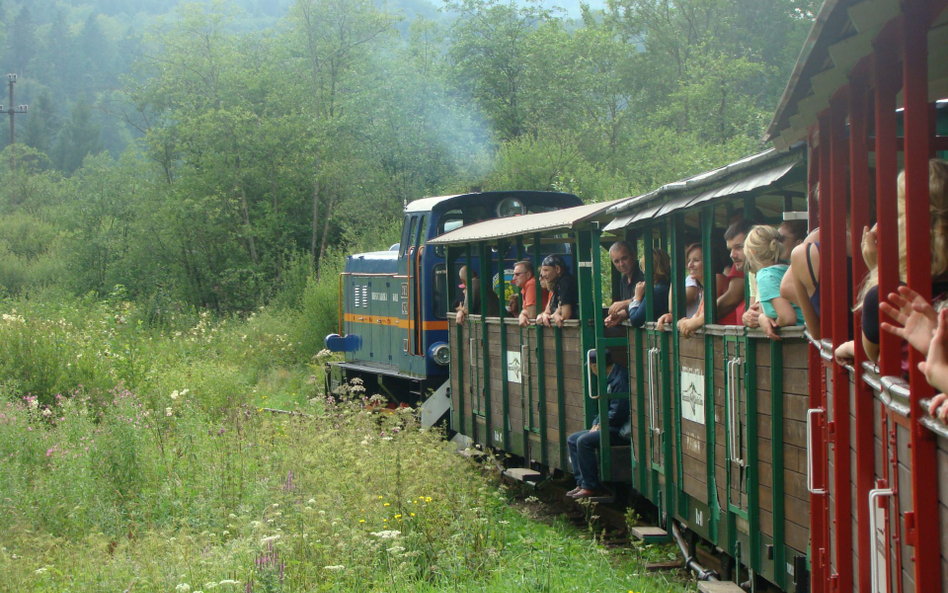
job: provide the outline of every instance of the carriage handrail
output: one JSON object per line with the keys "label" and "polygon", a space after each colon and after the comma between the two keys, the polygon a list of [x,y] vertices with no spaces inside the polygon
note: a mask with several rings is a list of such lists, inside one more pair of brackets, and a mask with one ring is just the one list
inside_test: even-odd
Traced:
{"label": "carriage handrail", "polygon": [[741,454],[740,446],[739,429],[740,416],[739,415],[739,402],[740,396],[738,386],[738,382],[739,368],[743,361],[738,357],[728,361],[728,376],[729,380],[728,393],[731,403],[729,407],[729,416],[728,420],[731,445],[731,460],[739,465],[743,467],[746,463]]}
{"label": "carriage handrail", "polygon": [[869,517],[870,524],[871,544],[870,554],[871,578],[870,582],[871,588],[871,593],[875,593],[879,591],[877,586],[878,576],[878,556],[876,548],[876,535],[878,527],[876,517],[875,506],[880,498],[893,496],[894,492],[891,488],[877,488],[870,491],[868,495],[869,499],[870,516]]}
{"label": "carriage handrail", "polygon": [[928,413],[928,409],[931,401],[929,398],[924,398],[920,400],[920,407],[924,412],[920,419],[920,423],[940,437],[948,439],[948,426],[939,421]]}
{"label": "carriage handrail", "polygon": [[910,390],[908,382],[901,377],[893,376],[881,376],[880,380],[882,392],[887,398],[886,404],[888,408],[906,417],[910,417],[910,407],[908,403],[910,400]]}
{"label": "carriage handrail", "polygon": [[[595,348],[587,350],[586,357],[587,364],[585,365],[587,370],[587,395],[590,399],[597,400],[601,398],[601,394],[593,396],[592,392],[593,386],[593,381],[592,376],[591,365],[588,361],[590,360],[591,353],[596,352]],[[598,364],[597,367],[598,370]]]}
{"label": "carriage handrail", "polygon": [[825,410],[818,408],[807,410],[807,420],[806,424],[807,438],[807,452],[806,456],[807,462],[807,488],[810,494],[823,495],[827,493],[825,488],[816,489],[815,485],[814,466],[813,456],[814,452],[813,435],[813,416],[816,414],[825,414]]}
{"label": "carriage handrail", "polygon": [[656,379],[657,367],[655,360],[656,355],[659,355],[659,350],[655,348],[648,349],[649,387],[649,405],[650,409],[649,416],[649,429],[652,434],[661,434],[661,428],[656,429],[655,414],[655,404],[657,383]]}

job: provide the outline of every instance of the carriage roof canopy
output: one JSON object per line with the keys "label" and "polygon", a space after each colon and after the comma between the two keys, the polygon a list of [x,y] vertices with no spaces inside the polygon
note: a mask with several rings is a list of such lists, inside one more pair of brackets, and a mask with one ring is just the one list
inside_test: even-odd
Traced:
{"label": "carriage roof canopy", "polygon": [[624,200],[611,201],[589,204],[553,211],[493,219],[464,226],[429,241],[433,245],[465,243],[490,240],[495,240],[540,232],[548,232],[558,230],[569,230],[582,223],[593,220],[601,216],[612,206]]}
{"label": "carriage roof canopy", "polygon": [[[815,21],[763,140],[772,141],[777,149],[784,149],[805,138],[809,128],[817,122],[818,114],[828,108],[831,96],[845,85],[855,66],[873,51],[873,43],[885,24],[902,13],[899,0],[826,0]],[[929,56],[929,81],[930,101],[942,97],[948,92],[948,11],[936,17],[928,36]],[[891,51],[896,52],[899,48],[893,47]],[[901,94],[897,101],[901,105]]]}
{"label": "carriage roof canopy", "polygon": [[717,199],[726,198],[769,186],[782,179],[796,167],[804,162],[805,152],[801,146],[793,150],[790,156],[772,149],[747,157],[725,166],[679,181],[665,185],[648,193],[621,201],[608,211],[616,217],[604,228],[604,232],[616,232],[636,222],[654,218]]}

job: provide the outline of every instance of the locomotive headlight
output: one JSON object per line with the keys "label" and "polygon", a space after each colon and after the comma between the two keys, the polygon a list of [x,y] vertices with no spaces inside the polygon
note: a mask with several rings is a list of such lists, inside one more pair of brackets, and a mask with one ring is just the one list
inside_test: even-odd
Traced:
{"label": "locomotive headlight", "polygon": [[429,355],[433,361],[442,366],[447,366],[450,361],[450,350],[447,344],[443,342],[439,342],[432,345],[429,349]]}

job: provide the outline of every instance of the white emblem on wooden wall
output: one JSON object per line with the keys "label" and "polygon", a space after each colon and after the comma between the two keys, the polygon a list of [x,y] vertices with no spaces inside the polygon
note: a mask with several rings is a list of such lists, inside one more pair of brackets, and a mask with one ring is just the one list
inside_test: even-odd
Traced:
{"label": "white emblem on wooden wall", "polygon": [[521,353],[518,351],[507,351],[507,378],[508,382],[517,383],[522,383],[522,372]]}
{"label": "white emblem on wooden wall", "polygon": [[681,392],[681,412],[682,418],[703,425],[705,424],[705,377],[702,370],[682,367],[680,384]]}

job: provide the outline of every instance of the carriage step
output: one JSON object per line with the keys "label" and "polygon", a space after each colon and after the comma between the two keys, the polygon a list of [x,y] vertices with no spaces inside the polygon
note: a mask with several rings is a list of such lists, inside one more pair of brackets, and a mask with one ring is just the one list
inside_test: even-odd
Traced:
{"label": "carriage step", "polygon": [[721,581],[717,582],[711,581],[702,581],[698,583],[698,591],[701,593],[744,593],[744,590],[740,586],[733,582],[729,581]]}
{"label": "carriage step", "polygon": [[536,485],[541,479],[541,473],[529,468],[508,468],[503,473],[504,476],[517,481],[528,483],[528,485]]}
{"label": "carriage step", "polygon": [[664,530],[655,526],[636,526],[631,529],[632,536],[647,543],[662,543],[670,541],[670,535]]}

